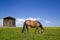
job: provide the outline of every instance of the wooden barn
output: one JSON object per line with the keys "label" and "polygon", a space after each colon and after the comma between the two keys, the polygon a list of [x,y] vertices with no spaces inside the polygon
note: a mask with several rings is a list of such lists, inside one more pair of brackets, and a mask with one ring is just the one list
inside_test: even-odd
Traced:
{"label": "wooden barn", "polygon": [[14,18],[10,16],[3,18],[3,26],[6,27],[15,27],[16,26],[15,23],[15,18]]}

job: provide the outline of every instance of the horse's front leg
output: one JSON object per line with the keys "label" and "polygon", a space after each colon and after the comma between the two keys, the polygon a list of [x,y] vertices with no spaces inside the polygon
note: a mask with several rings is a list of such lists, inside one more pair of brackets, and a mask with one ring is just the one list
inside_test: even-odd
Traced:
{"label": "horse's front leg", "polygon": [[39,35],[40,34],[39,27],[37,27],[35,31],[35,35],[36,33],[37,31]]}
{"label": "horse's front leg", "polygon": [[39,28],[36,28],[35,33],[36,35],[36,33],[38,29]]}
{"label": "horse's front leg", "polygon": [[37,31],[38,29],[38,34],[40,34],[40,31],[38,27]]}
{"label": "horse's front leg", "polygon": [[44,34],[44,30],[42,29],[41,28],[41,33]]}

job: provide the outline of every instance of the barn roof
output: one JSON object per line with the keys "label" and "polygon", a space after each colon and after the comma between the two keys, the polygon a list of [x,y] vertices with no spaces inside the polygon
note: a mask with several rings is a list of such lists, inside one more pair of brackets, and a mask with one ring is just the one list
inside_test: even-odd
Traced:
{"label": "barn roof", "polygon": [[5,19],[16,19],[10,16],[2,18]]}

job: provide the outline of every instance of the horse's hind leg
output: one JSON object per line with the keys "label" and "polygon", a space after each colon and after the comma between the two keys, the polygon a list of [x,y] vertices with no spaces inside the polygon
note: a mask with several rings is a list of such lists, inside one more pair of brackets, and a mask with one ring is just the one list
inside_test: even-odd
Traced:
{"label": "horse's hind leg", "polygon": [[27,26],[27,32],[29,35],[29,28]]}
{"label": "horse's hind leg", "polygon": [[25,27],[24,34],[26,34],[26,25]]}

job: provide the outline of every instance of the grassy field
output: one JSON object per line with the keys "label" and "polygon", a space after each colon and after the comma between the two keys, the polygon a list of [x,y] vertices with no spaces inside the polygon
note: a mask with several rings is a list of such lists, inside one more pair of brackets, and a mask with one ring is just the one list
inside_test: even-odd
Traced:
{"label": "grassy field", "polygon": [[31,29],[29,30],[29,34],[25,34],[21,33],[22,29],[23,28],[18,27],[12,28],[0,27],[0,40],[60,40],[60,27],[45,27],[45,29],[44,34],[40,34],[42,33],[38,34],[38,33],[34,34],[34,30],[36,29]]}

